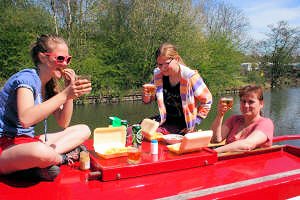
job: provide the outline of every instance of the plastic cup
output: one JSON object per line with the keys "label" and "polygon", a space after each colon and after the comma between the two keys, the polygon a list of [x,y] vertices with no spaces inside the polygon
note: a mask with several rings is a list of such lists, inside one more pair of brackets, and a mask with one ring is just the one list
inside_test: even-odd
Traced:
{"label": "plastic cup", "polygon": [[147,83],[148,84],[144,84],[143,87],[144,94],[143,95],[143,102],[147,104],[148,103],[149,103],[154,100],[155,100],[156,88],[157,87],[153,84]]}
{"label": "plastic cup", "polygon": [[141,150],[140,148],[131,146],[130,148],[129,146],[127,150],[128,156],[127,162],[130,164],[138,164],[141,160]]}
{"label": "plastic cup", "polygon": [[220,99],[221,103],[222,103],[226,104],[229,109],[231,109],[233,105],[233,97],[229,96],[225,97],[223,97]]}
{"label": "plastic cup", "polygon": [[75,79],[76,80],[88,80],[90,83],[91,79],[91,75],[77,75]]}
{"label": "plastic cup", "polygon": [[146,88],[148,92],[146,93],[145,94],[145,95],[154,96],[155,96],[156,90],[156,86],[154,84],[146,83],[148,84],[144,84],[143,87],[144,88]]}

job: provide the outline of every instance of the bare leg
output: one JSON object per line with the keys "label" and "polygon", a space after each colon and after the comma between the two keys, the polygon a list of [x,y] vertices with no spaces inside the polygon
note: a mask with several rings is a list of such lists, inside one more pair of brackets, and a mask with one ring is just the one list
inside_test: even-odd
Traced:
{"label": "bare leg", "polygon": [[[89,127],[83,124],[78,124],[80,125],[75,125],[67,128],[61,132],[53,133],[48,134],[48,141],[45,143],[47,144],[53,148],[56,152],[60,154],[65,153],[73,149],[83,143],[84,141],[88,139],[91,133]],[[44,141],[44,135],[40,135],[40,139]]]}
{"label": "bare leg", "polygon": [[[53,165],[61,164],[62,160],[62,156],[60,154],[67,152],[73,149],[84,142],[87,138],[88,139],[91,133],[89,128],[85,125],[76,125],[67,128],[61,132],[49,134],[47,143],[37,142],[26,143],[12,146],[4,150],[0,156],[0,174],[8,174],[17,171],[36,167],[43,168]],[[39,138],[44,141],[44,134]]]}
{"label": "bare leg", "polygon": [[36,167],[43,168],[53,165],[61,164],[62,157],[50,147],[41,142],[32,142],[30,143],[21,144],[12,146],[4,150],[0,156],[0,174],[6,174],[20,170],[32,168]]}

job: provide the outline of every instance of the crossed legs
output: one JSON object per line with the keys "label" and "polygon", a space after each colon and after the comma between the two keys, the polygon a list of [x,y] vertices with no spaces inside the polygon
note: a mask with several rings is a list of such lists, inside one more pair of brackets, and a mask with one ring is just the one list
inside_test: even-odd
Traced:
{"label": "crossed legs", "polygon": [[[87,139],[88,139],[91,133],[89,128],[85,125],[81,124],[79,125],[71,126],[62,131],[55,133],[48,134],[48,140],[46,143],[38,142],[33,142],[15,145],[11,146],[3,151],[0,157],[0,174],[8,174],[17,171],[36,167],[40,168],[44,168],[52,165],[56,165],[61,164],[62,160],[61,154],[69,151],[73,149],[77,146],[81,144]],[[43,135],[39,137],[44,142],[44,137]]]}

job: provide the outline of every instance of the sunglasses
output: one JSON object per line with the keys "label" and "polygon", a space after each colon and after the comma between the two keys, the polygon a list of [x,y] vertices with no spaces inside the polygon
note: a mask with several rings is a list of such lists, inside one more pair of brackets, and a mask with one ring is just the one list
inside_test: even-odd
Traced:
{"label": "sunglasses", "polygon": [[56,64],[61,64],[65,62],[68,64],[72,61],[71,60],[72,56],[65,56],[57,55],[54,53],[44,53],[44,55],[52,57],[55,59]]}

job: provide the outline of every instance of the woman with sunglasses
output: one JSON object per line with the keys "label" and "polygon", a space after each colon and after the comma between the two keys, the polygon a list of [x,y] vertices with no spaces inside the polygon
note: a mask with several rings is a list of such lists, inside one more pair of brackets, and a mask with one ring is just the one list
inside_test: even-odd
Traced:
{"label": "woman with sunglasses", "polygon": [[[44,180],[53,180],[60,172],[58,165],[67,163],[71,163],[79,158],[80,149],[77,147],[90,137],[90,130],[88,126],[82,124],[69,127],[73,110],[73,99],[78,97],[91,91],[91,83],[87,80],[75,80],[75,73],[72,69],[68,68],[71,58],[66,42],[60,37],[48,35],[41,35],[33,45],[31,51],[32,59],[36,67],[32,69],[24,69],[10,77],[0,92],[0,174],[9,174],[17,171],[21,174],[26,174],[35,175]],[[59,126],[63,128],[61,132],[47,134],[46,118],[52,113]],[[35,136],[34,126],[38,123],[44,121],[45,130],[43,135]],[[55,81],[59,79],[64,79],[65,87],[60,91]]]}
{"label": "woman with sunglasses", "polygon": [[226,104],[219,100],[218,106],[217,115],[212,125],[213,135],[212,142],[221,142],[226,139],[226,145],[220,147],[215,149],[218,153],[233,151],[249,151],[255,148],[260,147],[268,147],[272,145],[272,142],[274,130],[274,126],[272,120],[268,118],[262,117],[262,109],[264,105],[263,96],[263,91],[260,86],[252,85],[248,85],[240,89],[239,95],[240,99],[240,107],[241,115],[234,115],[228,118],[222,126],[224,115],[230,108]]}
{"label": "woman with sunglasses", "polygon": [[[154,73],[154,84],[156,87],[156,97],[160,114],[153,119],[160,122],[160,126],[157,131],[166,134],[174,133],[177,134],[183,134],[194,131],[197,124],[200,124],[203,119],[206,118],[210,110],[212,102],[212,95],[197,71],[191,69],[185,65],[176,48],[173,44],[165,43],[160,46],[156,52],[156,60],[157,64]],[[148,88],[143,88],[143,99],[144,103],[150,103],[153,98],[147,94],[149,93]]]}

